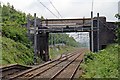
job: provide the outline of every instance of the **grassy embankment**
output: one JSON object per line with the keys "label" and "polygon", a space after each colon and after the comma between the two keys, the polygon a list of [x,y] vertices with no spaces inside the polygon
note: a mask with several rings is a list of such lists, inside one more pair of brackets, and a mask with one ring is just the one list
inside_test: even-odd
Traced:
{"label": "grassy embankment", "polygon": [[33,63],[33,54],[32,50],[27,48],[26,46],[19,42],[15,42],[15,41],[9,38],[3,37],[2,38],[2,65],[9,64],[13,64],[17,63],[26,65],[30,64],[29,65]]}
{"label": "grassy embankment", "polygon": [[97,53],[94,53],[90,52],[92,53],[87,53],[85,56],[85,61],[82,65],[83,71],[84,69],[84,74],[81,76],[84,78],[118,78],[119,74],[118,73],[118,49],[120,49],[120,46],[117,44],[112,44],[114,45],[109,45],[107,48],[102,50]]}

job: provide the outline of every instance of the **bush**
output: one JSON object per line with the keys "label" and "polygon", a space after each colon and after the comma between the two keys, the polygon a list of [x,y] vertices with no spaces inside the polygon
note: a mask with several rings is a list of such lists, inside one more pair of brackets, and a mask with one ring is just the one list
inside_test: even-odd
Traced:
{"label": "bush", "polygon": [[12,39],[16,42],[19,42],[25,45],[30,48],[31,43],[30,42],[27,36],[27,32],[26,28],[22,27],[6,26],[5,26],[3,27],[2,28],[2,36]]}
{"label": "bush", "polygon": [[82,64],[82,66],[85,72],[84,76],[83,74],[82,77],[87,78],[118,78],[118,48],[120,48],[120,46],[116,44],[117,45],[111,45],[106,48],[107,49],[102,50],[99,52],[95,54],[96,53],[92,53],[86,54],[85,62],[86,63]]}

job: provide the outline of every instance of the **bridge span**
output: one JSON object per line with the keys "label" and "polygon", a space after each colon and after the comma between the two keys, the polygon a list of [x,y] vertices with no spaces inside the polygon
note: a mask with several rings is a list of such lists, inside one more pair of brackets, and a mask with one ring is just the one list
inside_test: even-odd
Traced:
{"label": "bridge span", "polygon": [[[91,27],[91,18],[85,18],[69,19],[44,19],[42,20],[38,18],[36,18],[36,14],[34,20],[30,20],[28,17],[27,29],[28,27],[28,34],[29,34],[33,33],[34,35],[34,45],[37,45],[33,48],[35,48],[35,55],[40,55],[40,57],[42,57],[44,61],[48,61],[49,59],[49,50],[48,45],[49,47],[48,41],[49,33],[57,33],[74,32],[89,32],[90,42],[89,40],[90,44],[90,50],[94,52],[96,52],[100,50],[105,48],[108,45],[114,42],[115,38],[116,40],[115,31],[116,27],[117,27],[114,22],[108,22],[106,21],[106,17],[99,17],[99,14],[98,16],[93,18],[93,30]],[[92,43],[93,45],[93,50],[92,47]],[[91,34],[93,33],[93,35],[92,35]],[[93,40],[92,37],[92,36],[93,36]]]}

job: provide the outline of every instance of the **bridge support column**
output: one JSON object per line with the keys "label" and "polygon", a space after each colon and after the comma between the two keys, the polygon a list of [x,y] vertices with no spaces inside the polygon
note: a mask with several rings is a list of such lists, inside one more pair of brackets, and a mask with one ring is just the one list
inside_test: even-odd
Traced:
{"label": "bridge support column", "polygon": [[93,33],[93,43],[94,41],[93,47],[93,51],[92,50],[92,38],[91,40],[92,36],[91,38],[91,32],[89,32],[90,40],[90,49],[92,52],[96,52],[98,51],[97,47],[98,45],[98,41],[97,40],[98,36],[96,31],[94,32]]}
{"label": "bridge support column", "polygon": [[92,24],[93,29],[90,30],[94,30],[95,27],[97,31],[91,31],[90,34],[90,50],[94,52],[98,52],[99,50],[99,42],[100,44],[99,39],[99,13],[97,13],[97,18],[96,19],[98,20],[93,20],[93,26]]}
{"label": "bridge support column", "polygon": [[47,32],[43,33],[42,31],[42,33],[38,33],[37,38],[37,51],[39,58],[40,56],[43,61],[48,61],[49,59],[49,46],[48,42],[49,44],[48,40],[49,42],[48,36],[49,38],[49,33]]}

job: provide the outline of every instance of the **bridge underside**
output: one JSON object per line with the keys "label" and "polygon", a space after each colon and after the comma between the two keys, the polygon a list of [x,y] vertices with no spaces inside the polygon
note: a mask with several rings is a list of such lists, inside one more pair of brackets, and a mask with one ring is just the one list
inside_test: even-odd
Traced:
{"label": "bridge underside", "polygon": [[[41,33],[46,33],[44,32],[55,33],[60,33],[73,32],[88,32],[92,31],[90,27],[91,26],[82,26],[78,27],[71,27],[65,28],[67,27],[63,28],[48,28],[44,27],[40,29],[39,27],[38,31]],[[93,31],[97,31],[97,28],[95,27],[94,26]]]}

